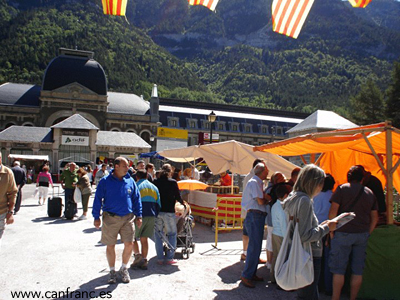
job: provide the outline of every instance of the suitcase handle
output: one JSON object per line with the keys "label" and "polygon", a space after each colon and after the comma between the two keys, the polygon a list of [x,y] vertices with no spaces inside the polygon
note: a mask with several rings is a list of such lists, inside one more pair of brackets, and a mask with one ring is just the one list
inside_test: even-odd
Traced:
{"label": "suitcase handle", "polygon": [[53,185],[53,190],[52,188],[53,194],[53,198],[54,196],[56,187],[57,189],[57,194],[60,195],[60,186]]}

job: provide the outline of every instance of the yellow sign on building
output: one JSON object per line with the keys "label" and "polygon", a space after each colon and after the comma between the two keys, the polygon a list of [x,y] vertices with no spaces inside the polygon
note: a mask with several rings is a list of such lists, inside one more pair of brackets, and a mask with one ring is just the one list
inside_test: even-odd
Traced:
{"label": "yellow sign on building", "polygon": [[162,138],[169,138],[182,139],[187,140],[188,138],[188,132],[187,130],[177,129],[168,128],[162,127],[158,127],[157,132],[157,137]]}

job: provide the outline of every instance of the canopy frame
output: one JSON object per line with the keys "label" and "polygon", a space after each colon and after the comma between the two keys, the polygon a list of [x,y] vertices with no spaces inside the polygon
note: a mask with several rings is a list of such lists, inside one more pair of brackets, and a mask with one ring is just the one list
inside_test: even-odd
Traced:
{"label": "canopy frame", "polygon": [[[392,138],[392,131],[400,134],[400,130],[392,126],[391,121],[386,121],[381,123],[364,126],[360,128],[341,129],[337,130],[319,133],[314,133],[279,141],[256,147],[252,150],[257,151],[263,151],[268,152],[268,149],[278,148],[291,142],[299,142],[310,139],[313,140],[324,137],[331,137],[339,135],[357,135],[361,134],[364,140],[367,144],[386,178],[386,200],[387,224],[394,224],[393,214],[390,212],[393,212],[393,173],[396,171],[400,164],[400,158],[393,167],[393,154],[392,147],[393,143]],[[368,139],[366,134],[371,133],[372,132],[385,132],[386,138],[386,168],[383,164],[373,146]],[[306,163],[303,155],[299,155],[305,163]],[[323,152],[317,162],[319,164]],[[311,154],[311,158],[315,155],[315,152]]]}

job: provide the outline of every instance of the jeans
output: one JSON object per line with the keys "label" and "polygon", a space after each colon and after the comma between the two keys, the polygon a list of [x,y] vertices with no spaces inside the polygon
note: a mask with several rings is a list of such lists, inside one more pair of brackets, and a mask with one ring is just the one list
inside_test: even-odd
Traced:
{"label": "jeans", "polygon": [[16,213],[20,210],[22,198],[22,188],[18,188],[18,191],[15,204],[14,211]]}
{"label": "jeans", "polygon": [[174,257],[177,241],[177,230],[175,217],[175,213],[160,212],[158,216],[155,219],[155,244],[157,255],[157,260],[164,260],[163,241],[162,237],[166,235],[167,240],[172,248],[167,250],[166,259],[171,261]]}
{"label": "jeans", "polygon": [[256,273],[259,261],[259,257],[261,252],[264,232],[265,219],[265,215],[250,211],[248,211],[246,218],[244,222],[248,234],[249,240],[245,265],[245,267],[242,273],[242,277],[246,278],[251,280]]}
{"label": "jeans", "polygon": [[313,283],[307,286],[297,290],[297,299],[312,300],[317,300],[319,299],[319,295],[318,284],[321,270],[322,258],[320,257],[314,257],[313,259],[314,275],[314,279]]}

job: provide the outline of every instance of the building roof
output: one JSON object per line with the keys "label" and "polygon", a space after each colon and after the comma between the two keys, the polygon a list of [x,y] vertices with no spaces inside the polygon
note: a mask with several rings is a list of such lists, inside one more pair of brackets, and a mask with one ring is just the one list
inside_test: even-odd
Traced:
{"label": "building roof", "polygon": [[79,114],[74,114],[66,119],[50,127],[52,128],[73,129],[82,129],[89,130],[93,129],[97,130],[100,129]]}
{"label": "building roof", "polygon": [[46,143],[44,142],[53,143],[52,131],[50,128],[40,127],[18,126],[10,126],[2,131],[0,134],[0,141],[24,142],[39,142]]}
{"label": "building roof", "polygon": [[318,110],[312,114],[303,121],[294,127],[287,131],[287,133],[291,133],[305,131],[311,129],[327,129],[325,130],[343,129],[356,127],[359,126],[355,124],[335,113],[331,111]]}
{"label": "building roof", "polygon": [[104,131],[98,131],[97,136],[96,146],[111,146],[122,147],[143,148],[151,148],[151,146],[145,141],[136,134],[131,132],[124,132]]}
{"label": "building roof", "polygon": [[35,107],[39,107],[40,103],[39,104],[39,99],[41,87],[37,85],[22,84],[14,83],[5,83],[0,86],[0,105],[18,106]]}
{"label": "building roof", "polygon": [[92,91],[100,95],[107,95],[107,82],[105,73],[101,65],[93,59],[84,56],[60,55],[52,60],[47,67],[43,79],[43,90],[47,90],[51,91],[75,82],[79,83]]}
{"label": "building roof", "polygon": [[109,104],[106,112],[113,113],[125,114],[138,115],[145,115],[149,111],[150,107],[149,102],[134,94],[122,93],[108,92],[108,100]]}

